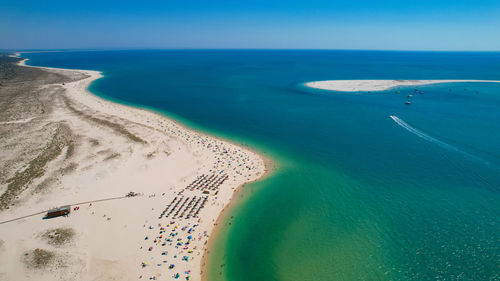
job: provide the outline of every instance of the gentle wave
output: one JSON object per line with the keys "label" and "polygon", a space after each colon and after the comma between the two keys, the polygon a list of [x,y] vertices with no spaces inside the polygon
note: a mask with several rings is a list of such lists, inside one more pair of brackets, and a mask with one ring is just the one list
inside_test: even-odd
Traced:
{"label": "gentle wave", "polygon": [[394,121],[400,126],[410,132],[425,140],[438,145],[444,148],[461,154],[467,157],[467,158],[482,162],[489,165],[489,162],[479,157],[470,154],[456,147],[433,137],[413,127],[401,119],[394,115],[390,115],[390,118]]}

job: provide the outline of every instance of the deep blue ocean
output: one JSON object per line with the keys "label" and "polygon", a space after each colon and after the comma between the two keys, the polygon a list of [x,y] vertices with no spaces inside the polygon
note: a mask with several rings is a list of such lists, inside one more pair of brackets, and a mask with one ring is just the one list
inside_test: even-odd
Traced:
{"label": "deep blue ocean", "polygon": [[456,83],[417,87],[425,94],[415,94],[410,105],[405,105],[406,95],[414,93],[414,87],[379,92],[343,93],[305,88],[302,84],[310,81],[344,79],[483,79],[500,80],[500,53],[344,51],[226,50],[137,50],[133,51],[92,51],[37,53],[24,53],[29,65],[99,70],[106,76],[91,85],[90,90],[101,97],[161,112],[193,128],[217,135],[254,148],[274,160],[279,168],[270,178],[244,187],[243,197],[226,215],[226,224],[220,231],[209,256],[209,280],[500,280],[500,83]]}

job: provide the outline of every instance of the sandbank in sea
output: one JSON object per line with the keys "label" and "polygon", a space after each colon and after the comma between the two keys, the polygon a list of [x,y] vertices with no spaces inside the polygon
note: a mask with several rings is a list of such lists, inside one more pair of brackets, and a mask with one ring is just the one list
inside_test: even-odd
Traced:
{"label": "sandbank in sea", "polygon": [[314,81],[305,83],[305,86],[312,88],[326,90],[344,92],[380,91],[384,91],[398,87],[420,86],[433,84],[450,83],[500,83],[500,81],[494,80],[328,80],[324,81]]}

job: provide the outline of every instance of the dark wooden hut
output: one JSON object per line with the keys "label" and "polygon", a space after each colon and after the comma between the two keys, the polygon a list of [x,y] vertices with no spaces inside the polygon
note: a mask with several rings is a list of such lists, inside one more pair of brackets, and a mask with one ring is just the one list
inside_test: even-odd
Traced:
{"label": "dark wooden hut", "polygon": [[63,206],[59,208],[52,209],[48,211],[46,217],[49,218],[53,218],[55,217],[69,215],[71,208],[68,204],[67,206]]}

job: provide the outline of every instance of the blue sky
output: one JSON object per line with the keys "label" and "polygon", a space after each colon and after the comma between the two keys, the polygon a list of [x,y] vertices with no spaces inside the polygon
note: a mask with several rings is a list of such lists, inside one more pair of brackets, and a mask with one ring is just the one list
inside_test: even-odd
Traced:
{"label": "blue sky", "polygon": [[85,48],[255,48],[288,49],[353,49],[424,50],[491,50],[500,51],[500,0],[323,0],[267,0],[222,0],[104,1],[87,0],[83,1],[46,1],[0,0],[0,49],[62,49]]}

